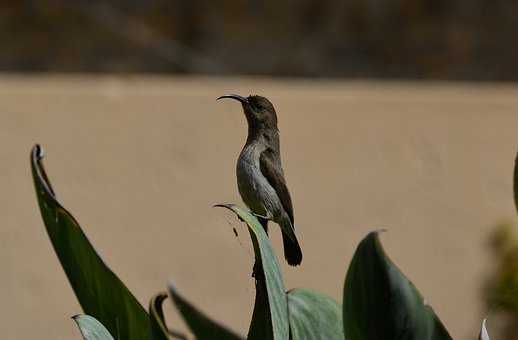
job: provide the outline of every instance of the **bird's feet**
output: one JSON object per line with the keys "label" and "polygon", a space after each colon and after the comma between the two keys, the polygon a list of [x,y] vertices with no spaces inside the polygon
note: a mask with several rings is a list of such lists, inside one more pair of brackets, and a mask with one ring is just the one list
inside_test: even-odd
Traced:
{"label": "bird's feet", "polygon": [[273,220],[272,219],[272,217],[270,216],[265,216],[251,212],[252,214],[253,215],[258,218],[269,221]]}

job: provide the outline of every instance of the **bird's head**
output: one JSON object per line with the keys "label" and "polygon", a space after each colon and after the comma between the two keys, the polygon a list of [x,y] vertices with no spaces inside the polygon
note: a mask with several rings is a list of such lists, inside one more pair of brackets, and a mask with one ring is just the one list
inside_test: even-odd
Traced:
{"label": "bird's head", "polygon": [[227,98],[236,100],[241,103],[250,128],[255,129],[259,129],[264,128],[277,130],[277,116],[272,103],[267,98],[256,95],[252,95],[245,97],[234,94],[230,94],[219,97],[217,100]]}

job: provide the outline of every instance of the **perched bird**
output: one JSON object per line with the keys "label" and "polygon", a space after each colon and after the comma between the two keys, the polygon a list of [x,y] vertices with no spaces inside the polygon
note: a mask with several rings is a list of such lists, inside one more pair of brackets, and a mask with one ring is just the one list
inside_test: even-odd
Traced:
{"label": "perched bird", "polygon": [[302,260],[302,252],[295,234],[293,208],[291,198],[286,183],[281,163],[279,133],[277,126],[277,115],[272,103],[264,97],[253,95],[247,97],[232,94],[219,97],[218,99],[228,98],[240,101],[248,123],[248,137],[237,162],[236,172],[239,192],[244,202],[258,218],[267,233],[267,226],[269,219],[275,222],[281,227],[285,257],[289,265],[295,266],[300,264]]}

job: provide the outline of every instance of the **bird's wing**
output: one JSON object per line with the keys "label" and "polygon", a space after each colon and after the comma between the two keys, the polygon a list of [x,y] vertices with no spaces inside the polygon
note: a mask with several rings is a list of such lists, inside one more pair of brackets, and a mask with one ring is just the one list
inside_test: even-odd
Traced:
{"label": "bird's wing", "polygon": [[284,209],[288,215],[293,226],[294,224],[294,218],[292,202],[281,167],[279,158],[271,149],[267,149],[260,154],[260,169],[263,175],[276,192]]}

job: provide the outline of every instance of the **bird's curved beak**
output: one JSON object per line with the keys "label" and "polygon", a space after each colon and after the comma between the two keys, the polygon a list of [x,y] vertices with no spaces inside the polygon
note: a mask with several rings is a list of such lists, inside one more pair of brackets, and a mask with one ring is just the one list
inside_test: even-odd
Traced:
{"label": "bird's curved beak", "polygon": [[249,103],[247,98],[236,94],[227,94],[229,95],[224,95],[217,98],[217,100],[228,98],[236,100],[242,103],[243,104],[247,104]]}

